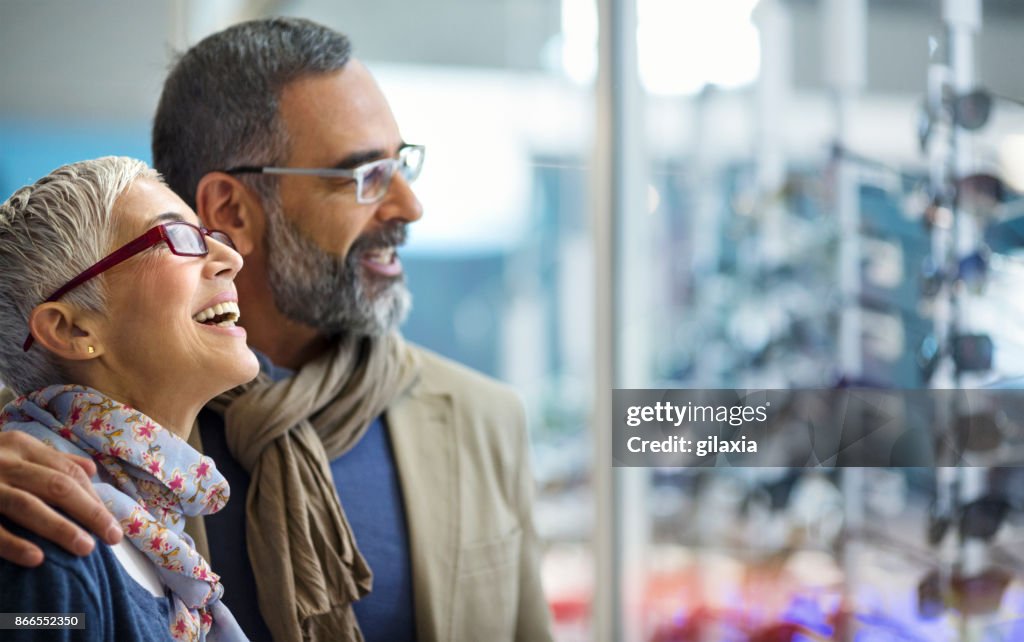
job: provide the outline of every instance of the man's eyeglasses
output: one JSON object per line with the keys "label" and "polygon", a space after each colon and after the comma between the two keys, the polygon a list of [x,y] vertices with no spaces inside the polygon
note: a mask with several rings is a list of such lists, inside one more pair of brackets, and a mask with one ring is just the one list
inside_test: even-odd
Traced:
{"label": "man's eyeglasses", "polygon": [[[172,254],[179,256],[196,257],[208,255],[209,249],[205,239],[206,235],[234,250],[234,244],[226,233],[191,224],[183,221],[176,221],[155,226],[140,236],[114,251],[73,278],[42,302],[46,303],[56,301],[69,291],[147,249],[165,241]],[[23,351],[29,350],[35,340],[30,333],[23,345]]]}
{"label": "man's eyeglasses", "polygon": [[275,167],[267,166],[242,166],[224,170],[228,174],[243,173],[256,173],[274,175],[295,175],[314,176],[324,178],[347,178],[354,179],[356,183],[356,201],[361,204],[373,204],[384,198],[390,186],[395,171],[400,172],[404,179],[410,183],[418,177],[422,168],[425,154],[425,147],[421,145],[406,145],[400,148],[397,158],[388,158],[377,160],[360,165],[352,169]]}

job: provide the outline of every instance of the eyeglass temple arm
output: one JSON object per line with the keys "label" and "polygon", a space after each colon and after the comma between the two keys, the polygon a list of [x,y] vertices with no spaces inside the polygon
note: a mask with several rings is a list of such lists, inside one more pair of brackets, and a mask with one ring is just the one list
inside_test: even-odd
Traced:
{"label": "eyeglass temple arm", "polygon": [[[52,302],[60,299],[63,295],[99,274],[112,268],[118,264],[130,258],[141,251],[167,238],[163,226],[153,228],[143,235],[112,253],[91,266],[72,279],[48,297],[42,303]],[[28,351],[34,342],[34,338],[30,333],[23,346],[23,351]]]}
{"label": "eyeglass temple arm", "polygon": [[253,173],[269,175],[292,175],[315,176],[323,176],[329,173],[330,176],[334,176],[348,178],[357,178],[357,173],[355,169],[333,168],[304,168],[282,167],[275,167],[241,166],[243,167],[232,168],[224,171],[229,174],[240,173]]}

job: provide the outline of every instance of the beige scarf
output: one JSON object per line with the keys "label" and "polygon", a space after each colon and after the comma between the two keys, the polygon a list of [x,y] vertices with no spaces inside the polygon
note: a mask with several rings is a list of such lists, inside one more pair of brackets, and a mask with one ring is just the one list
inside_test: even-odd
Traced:
{"label": "beige scarf", "polygon": [[372,590],[372,573],[359,551],[333,485],[329,462],[355,445],[373,420],[415,381],[419,366],[414,354],[397,334],[380,338],[344,338],[319,357],[302,367],[293,377],[274,383],[264,373],[252,382],[219,396],[212,405],[225,416],[227,441],[232,454],[252,475],[246,502],[248,553],[255,574],[261,613],[275,640],[280,642],[319,641],[359,641],[363,639],[350,604]]}

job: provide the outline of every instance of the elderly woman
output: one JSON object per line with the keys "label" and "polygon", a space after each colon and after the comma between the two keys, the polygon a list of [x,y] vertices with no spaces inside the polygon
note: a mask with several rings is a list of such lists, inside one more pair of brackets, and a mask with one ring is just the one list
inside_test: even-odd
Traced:
{"label": "elderly woman", "polygon": [[[22,188],[0,207],[0,346],[0,379],[21,397],[2,408],[1,430],[27,432],[60,450],[90,458],[97,464],[92,486],[119,523],[125,538],[115,546],[97,545],[88,557],[77,557],[8,523],[9,530],[36,542],[45,553],[45,562],[31,570],[0,561],[0,611],[8,613],[82,613],[86,639],[244,639],[244,634],[220,600],[224,588],[183,529],[186,516],[217,512],[228,499],[228,486],[211,461],[185,443],[201,406],[218,394],[253,378],[259,370],[239,325],[234,279],[243,261],[225,234],[200,227],[195,214],[142,161],[110,157],[63,166],[30,186]],[[65,620],[54,623],[63,628],[75,623]]]}

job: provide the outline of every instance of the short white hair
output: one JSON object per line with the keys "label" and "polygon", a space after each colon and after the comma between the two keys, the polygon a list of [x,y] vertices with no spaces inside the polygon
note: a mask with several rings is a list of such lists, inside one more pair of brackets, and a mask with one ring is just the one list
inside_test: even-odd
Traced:
{"label": "short white hair", "polygon": [[[115,202],[138,178],[160,178],[146,163],[132,158],[111,156],[64,165],[32,184],[21,188],[0,206],[0,380],[20,395],[49,385],[70,383],[58,359],[38,344],[25,353],[21,346],[29,333],[28,320],[33,309],[59,288],[110,252],[119,226],[111,218]],[[102,275],[70,291],[61,300],[78,308],[99,312],[104,311],[106,294]]]}

